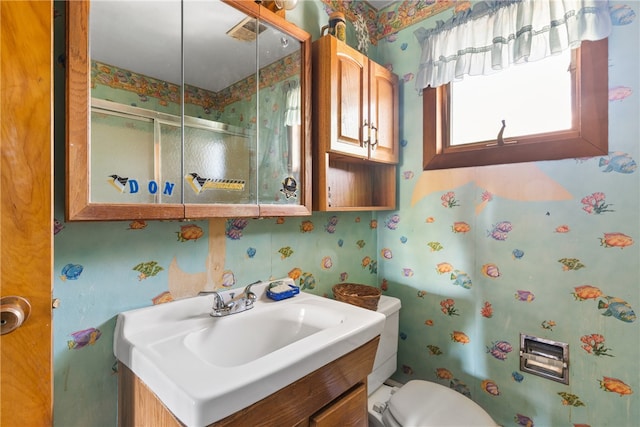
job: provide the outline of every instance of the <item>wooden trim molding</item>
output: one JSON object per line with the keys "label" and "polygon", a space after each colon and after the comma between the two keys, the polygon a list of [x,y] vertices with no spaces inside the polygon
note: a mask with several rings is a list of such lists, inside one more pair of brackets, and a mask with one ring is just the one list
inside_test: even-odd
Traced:
{"label": "wooden trim molding", "polygon": [[450,106],[449,85],[423,89],[423,169],[427,170],[489,165],[595,156],[608,154],[608,38],[597,41],[584,41],[576,53],[576,67],[573,71],[573,95],[574,107],[573,128],[567,131],[556,132],[520,137],[517,144],[499,146],[497,145],[487,146],[488,141],[462,146],[450,146],[449,117]]}

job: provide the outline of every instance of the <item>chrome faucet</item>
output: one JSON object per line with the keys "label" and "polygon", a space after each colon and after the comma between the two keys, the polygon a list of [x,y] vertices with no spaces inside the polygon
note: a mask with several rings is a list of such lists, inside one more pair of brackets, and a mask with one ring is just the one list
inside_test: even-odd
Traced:
{"label": "chrome faucet", "polygon": [[235,301],[233,301],[233,294],[231,294],[232,300],[225,304],[223,297],[216,291],[202,291],[198,293],[198,296],[213,294],[214,298],[213,302],[212,311],[210,315],[214,317],[220,317],[232,314],[231,311],[235,305]]}
{"label": "chrome faucet", "polygon": [[[213,292],[214,295],[213,310],[217,312],[221,312],[230,310],[235,304],[234,300],[229,302],[230,303],[225,304],[224,300],[221,295],[217,292]],[[233,299],[233,295],[232,293],[232,297]]]}
{"label": "chrome faucet", "polygon": [[222,317],[252,309],[254,302],[257,298],[256,294],[251,291],[251,286],[261,282],[258,281],[251,284],[247,285],[243,293],[239,297],[235,297],[235,293],[230,292],[230,300],[225,303],[223,297],[216,291],[202,291],[197,295],[202,295],[213,294],[214,296],[212,311],[210,314],[213,317]]}

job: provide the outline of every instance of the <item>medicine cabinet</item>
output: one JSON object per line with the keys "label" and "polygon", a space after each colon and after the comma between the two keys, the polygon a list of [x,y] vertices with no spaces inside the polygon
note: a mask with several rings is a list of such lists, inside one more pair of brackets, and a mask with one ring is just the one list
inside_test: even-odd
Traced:
{"label": "medicine cabinet", "polygon": [[253,1],[197,0],[138,1],[67,1],[66,220],[188,219],[218,217],[296,216],[311,214],[310,115],[310,35]]}

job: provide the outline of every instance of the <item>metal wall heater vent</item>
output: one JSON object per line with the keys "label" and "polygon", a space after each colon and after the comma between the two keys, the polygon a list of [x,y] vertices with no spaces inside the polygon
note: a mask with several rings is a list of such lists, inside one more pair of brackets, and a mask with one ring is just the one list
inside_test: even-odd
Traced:
{"label": "metal wall heater vent", "polygon": [[569,385],[569,344],[528,335],[520,333],[520,370],[526,372]]}

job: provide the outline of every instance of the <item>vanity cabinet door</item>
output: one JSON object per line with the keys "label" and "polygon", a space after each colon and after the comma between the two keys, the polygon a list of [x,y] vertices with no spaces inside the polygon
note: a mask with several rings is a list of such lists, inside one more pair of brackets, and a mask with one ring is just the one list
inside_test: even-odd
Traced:
{"label": "vanity cabinet door", "polygon": [[310,418],[309,427],[359,426],[366,426],[368,422],[367,389],[365,384],[360,383],[317,413]]}

